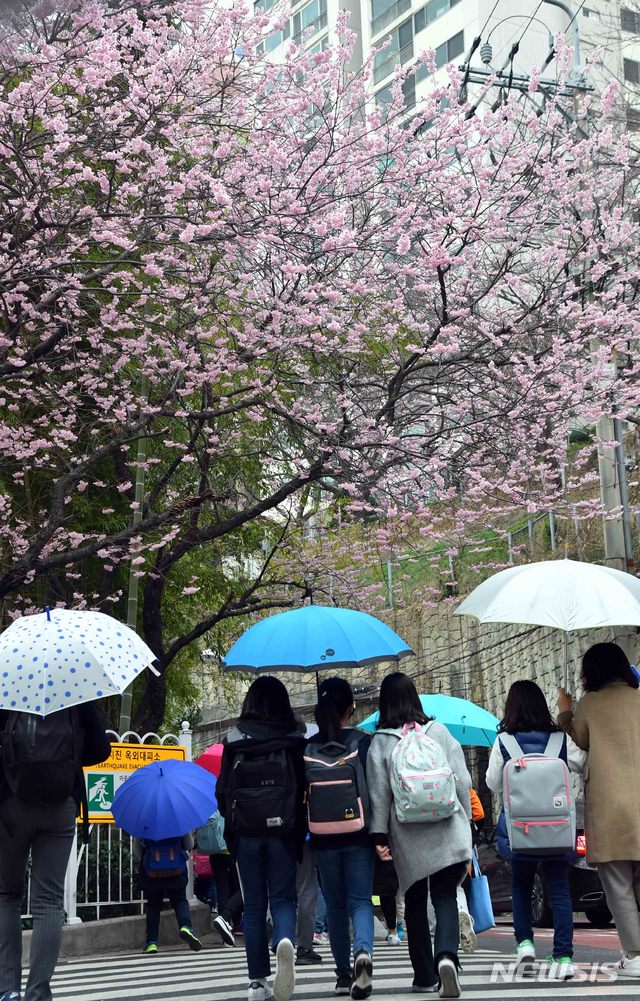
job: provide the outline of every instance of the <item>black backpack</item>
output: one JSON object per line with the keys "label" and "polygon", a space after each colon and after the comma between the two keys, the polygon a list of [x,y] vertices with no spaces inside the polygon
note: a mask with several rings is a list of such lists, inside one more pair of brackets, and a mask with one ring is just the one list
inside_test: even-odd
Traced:
{"label": "black backpack", "polygon": [[359,745],[365,734],[354,732],[343,742],[333,742],[322,744],[311,742],[307,744],[304,757],[305,765],[306,795],[309,830],[311,834],[324,836],[352,834],[365,830],[369,822],[370,806],[366,778],[359,754]]}
{"label": "black backpack", "polygon": [[232,832],[237,836],[259,837],[268,836],[282,837],[292,833],[295,826],[299,793],[292,753],[282,749],[264,755],[239,752],[234,757],[226,798],[229,805],[228,821]]}
{"label": "black backpack", "polygon": [[0,736],[2,763],[7,783],[13,795],[24,802],[34,805],[59,805],[72,795],[78,778],[82,773],[82,755],[84,743],[84,732],[81,728],[77,708],[59,710],[44,717],[29,713],[9,712],[5,729]]}

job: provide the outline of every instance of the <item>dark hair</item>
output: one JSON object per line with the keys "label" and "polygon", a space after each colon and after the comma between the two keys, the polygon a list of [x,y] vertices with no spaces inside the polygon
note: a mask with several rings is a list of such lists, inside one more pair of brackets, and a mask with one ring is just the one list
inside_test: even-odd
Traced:
{"label": "dark hair", "polygon": [[318,690],[318,699],[315,709],[315,718],[321,739],[326,742],[341,742],[341,735],[342,721],[348,710],[355,703],[352,689],[347,681],[339,677],[331,677],[322,682]]}
{"label": "dark hair", "polygon": [[520,680],[513,683],[509,690],[505,704],[504,715],[498,726],[498,733],[505,733],[514,734],[520,732],[540,731],[545,732],[555,732],[559,729],[553,719],[543,692],[535,682],[528,680]]}
{"label": "dark hair", "polygon": [[280,680],[271,676],[260,676],[250,686],[245,697],[240,715],[240,720],[275,721],[291,723],[293,729],[297,727],[286,688]]}
{"label": "dark hair", "polygon": [[375,729],[388,728],[399,728],[410,722],[416,722],[420,724],[425,724],[431,720],[424,712],[413,679],[401,672],[394,672],[383,679],[380,690],[379,701],[379,720]]}
{"label": "dark hair", "polygon": [[620,646],[614,643],[601,643],[591,646],[585,653],[582,660],[582,678],[584,687],[587,692],[599,691],[602,687],[610,683],[620,681],[624,682],[631,688],[638,689],[640,683],[633,671],[626,655]]}

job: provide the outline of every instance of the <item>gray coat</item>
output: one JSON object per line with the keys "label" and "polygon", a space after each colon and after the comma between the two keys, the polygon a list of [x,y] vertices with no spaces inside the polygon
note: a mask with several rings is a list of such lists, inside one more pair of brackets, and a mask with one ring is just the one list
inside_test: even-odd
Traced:
{"label": "gray coat", "polygon": [[371,822],[368,828],[372,834],[388,835],[402,894],[414,883],[453,864],[470,860],[472,847],[470,822],[471,814],[470,791],[471,783],[461,746],[442,724],[435,722],[429,729],[429,735],[440,743],[445,751],[451,768],[456,776],[456,787],[460,808],[450,819],[424,823],[399,823],[396,816],[390,782],[390,758],[399,738],[392,734],[378,732],[373,737],[367,759],[367,782],[371,803]]}

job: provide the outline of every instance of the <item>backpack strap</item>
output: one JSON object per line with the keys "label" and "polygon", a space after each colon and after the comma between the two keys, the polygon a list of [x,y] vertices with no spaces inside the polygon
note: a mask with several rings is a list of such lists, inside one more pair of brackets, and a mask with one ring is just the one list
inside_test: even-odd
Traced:
{"label": "backpack strap", "polygon": [[551,732],[545,749],[545,753],[547,756],[560,758],[566,762],[566,755],[565,751],[566,741],[566,734],[560,731],[560,732]]}
{"label": "backpack strap", "polygon": [[501,733],[497,736],[501,745],[507,753],[508,759],[517,758],[524,756],[524,753],[519,743],[513,734]]}

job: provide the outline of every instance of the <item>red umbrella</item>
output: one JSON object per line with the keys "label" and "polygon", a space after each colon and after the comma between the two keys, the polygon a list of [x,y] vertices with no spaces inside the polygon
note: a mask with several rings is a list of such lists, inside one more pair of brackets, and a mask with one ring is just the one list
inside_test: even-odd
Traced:
{"label": "red umbrella", "polygon": [[224,748],[222,743],[216,743],[207,748],[199,757],[195,759],[195,763],[199,765],[203,768],[218,778],[221,770],[222,758]]}

